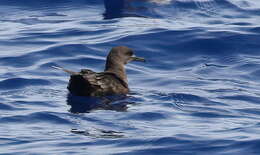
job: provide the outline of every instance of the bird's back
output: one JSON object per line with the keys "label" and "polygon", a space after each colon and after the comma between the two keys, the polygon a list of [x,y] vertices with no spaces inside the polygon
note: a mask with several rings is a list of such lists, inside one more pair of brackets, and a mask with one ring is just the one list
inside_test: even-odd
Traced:
{"label": "bird's back", "polygon": [[68,89],[72,94],[80,96],[101,96],[108,95],[121,94],[125,94],[129,92],[128,85],[121,79],[113,73],[108,72],[104,72],[96,73],[90,70],[84,69],[79,74],[75,74],[71,75],[68,87]]}

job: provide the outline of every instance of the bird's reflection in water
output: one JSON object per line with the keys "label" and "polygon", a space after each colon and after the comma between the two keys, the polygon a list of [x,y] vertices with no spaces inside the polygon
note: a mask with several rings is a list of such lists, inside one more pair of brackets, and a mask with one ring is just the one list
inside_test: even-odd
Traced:
{"label": "bird's reflection in water", "polygon": [[127,100],[129,97],[125,95],[108,96],[102,97],[91,97],[75,96],[71,94],[68,94],[67,99],[67,104],[71,106],[70,110],[68,110],[72,113],[87,113],[93,110],[109,110],[120,111],[122,112],[127,111],[127,105],[134,103],[132,102],[127,101]]}

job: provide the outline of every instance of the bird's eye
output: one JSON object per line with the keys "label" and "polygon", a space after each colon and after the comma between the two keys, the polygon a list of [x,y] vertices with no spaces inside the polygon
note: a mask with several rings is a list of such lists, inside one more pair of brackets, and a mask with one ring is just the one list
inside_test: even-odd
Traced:
{"label": "bird's eye", "polygon": [[134,55],[133,54],[133,51],[127,51],[127,53],[126,54],[130,56]]}

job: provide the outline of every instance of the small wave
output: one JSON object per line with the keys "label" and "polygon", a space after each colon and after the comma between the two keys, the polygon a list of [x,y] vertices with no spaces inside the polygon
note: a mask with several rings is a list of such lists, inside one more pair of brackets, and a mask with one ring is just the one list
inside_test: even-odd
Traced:
{"label": "small wave", "polygon": [[83,54],[87,54],[85,52],[86,50],[88,53],[88,54],[93,53],[93,51],[89,49],[89,48],[82,44],[70,44],[72,45],[66,44],[68,45],[65,45],[50,47],[44,50],[40,51],[33,52],[29,52],[26,54],[17,56],[1,57],[0,58],[1,61],[0,64],[7,66],[10,66],[18,68],[21,67],[27,67],[32,66],[36,63],[39,63],[39,61],[42,61],[46,59],[55,58],[70,57]]}
{"label": "small wave", "polygon": [[18,23],[28,25],[42,24],[46,23],[45,24],[57,23],[70,22],[70,20],[43,20],[36,18],[21,18],[23,19],[9,20],[0,20],[1,22],[5,22]]}
{"label": "small wave", "polygon": [[168,117],[164,115],[167,115],[160,112],[144,112],[142,113],[137,113],[128,115],[127,118],[122,118],[125,119],[131,120],[134,119],[132,120],[152,121],[162,120],[168,118]]}
{"label": "small wave", "polygon": [[0,110],[14,110],[15,108],[7,104],[1,103],[0,104]]}
{"label": "small wave", "polygon": [[243,101],[255,104],[258,104],[260,101],[260,97],[251,96],[245,95],[235,95],[233,96],[224,96],[220,97],[221,99],[232,100],[239,101]]}
{"label": "small wave", "polygon": [[60,115],[53,112],[49,112],[43,111],[45,112],[35,112],[30,114],[22,115],[9,116],[0,118],[0,122],[3,123],[43,123],[60,124],[65,124],[69,125],[73,123],[62,116],[58,116]]}
{"label": "small wave", "polygon": [[18,78],[11,78],[6,80],[0,81],[0,89],[14,89],[23,88],[29,86],[43,86],[50,85],[50,82],[48,80],[38,79],[34,79]]}
{"label": "small wave", "polygon": [[73,6],[77,6],[78,7],[84,5],[102,4],[102,0],[87,0],[89,1],[81,0],[76,1],[70,0],[58,0],[54,1],[50,0],[40,0],[36,2],[37,1],[31,0],[22,0],[18,1],[14,0],[10,0],[6,1],[1,1],[0,4],[6,6],[4,5],[11,6],[19,6],[27,8],[36,9],[46,9],[50,8],[50,6],[57,9],[57,8],[61,9],[68,8],[73,8]]}

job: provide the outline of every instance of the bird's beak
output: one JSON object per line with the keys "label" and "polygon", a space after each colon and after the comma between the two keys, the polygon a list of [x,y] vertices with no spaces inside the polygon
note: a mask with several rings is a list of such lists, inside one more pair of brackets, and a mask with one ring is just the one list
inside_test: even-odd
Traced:
{"label": "bird's beak", "polygon": [[146,60],[144,58],[135,56],[134,54],[131,58],[133,62],[134,61],[138,61],[145,62]]}

